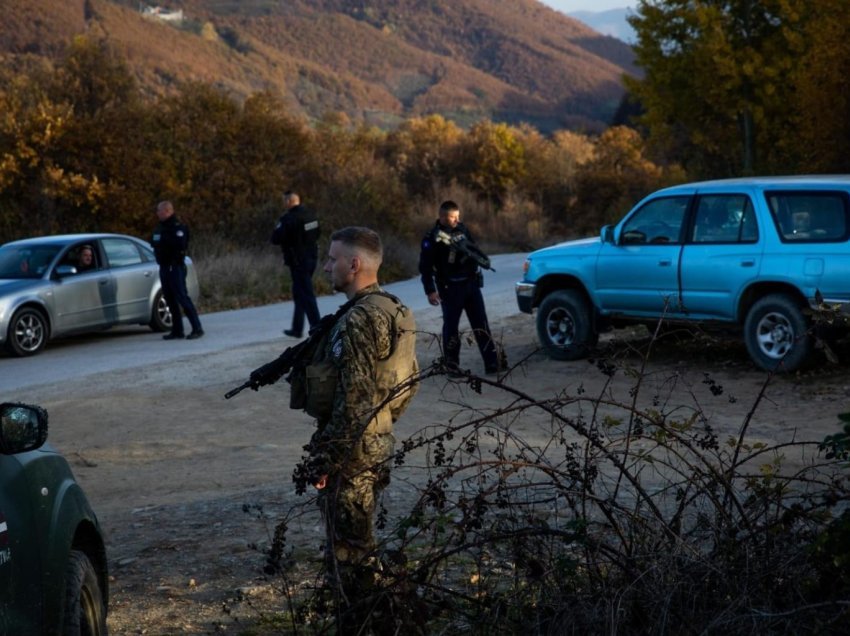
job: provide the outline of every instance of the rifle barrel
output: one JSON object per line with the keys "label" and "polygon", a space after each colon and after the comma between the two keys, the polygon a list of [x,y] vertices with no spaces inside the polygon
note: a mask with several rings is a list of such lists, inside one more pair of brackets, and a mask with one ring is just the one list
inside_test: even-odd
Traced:
{"label": "rifle barrel", "polygon": [[241,385],[231,390],[224,395],[225,399],[229,399],[236,395],[242,391],[250,387],[252,383],[250,379]]}

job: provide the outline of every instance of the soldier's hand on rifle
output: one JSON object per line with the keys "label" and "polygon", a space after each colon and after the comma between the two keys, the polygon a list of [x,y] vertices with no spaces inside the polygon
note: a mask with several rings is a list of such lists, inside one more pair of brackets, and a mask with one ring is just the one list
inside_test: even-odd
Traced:
{"label": "soldier's hand on rifle", "polygon": [[265,386],[277,382],[282,376],[285,371],[278,358],[252,371],[249,377],[252,390],[257,390],[261,386]]}

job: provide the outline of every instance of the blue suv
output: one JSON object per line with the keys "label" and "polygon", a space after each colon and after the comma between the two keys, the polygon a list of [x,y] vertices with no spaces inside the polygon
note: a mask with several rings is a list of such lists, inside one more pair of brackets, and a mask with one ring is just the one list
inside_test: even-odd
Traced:
{"label": "blue suv", "polygon": [[827,308],[847,310],[850,298],[850,175],[727,179],[685,184],[660,190],[641,200],[617,225],[603,227],[600,237],[571,241],[533,252],[525,263],[523,280],[515,284],[519,310],[530,313],[537,309],[536,325],[540,343],[552,358],[567,360],[582,358],[596,344],[599,333],[612,326],[663,321],[740,327],[750,357],[760,369],[792,372],[807,362],[813,350],[812,312]]}

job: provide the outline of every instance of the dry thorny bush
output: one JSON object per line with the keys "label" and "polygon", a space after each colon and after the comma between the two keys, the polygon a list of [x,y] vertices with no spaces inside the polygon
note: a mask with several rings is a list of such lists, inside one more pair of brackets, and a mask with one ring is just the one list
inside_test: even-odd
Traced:
{"label": "dry thorny bush", "polygon": [[[466,388],[452,418],[443,425],[432,425],[397,443],[391,489],[409,488],[412,498],[379,507],[378,526],[382,542],[381,591],[373,600],[386,628],[387,613],[401,633],[542,634],[757,634],[844,633],[850,621],[850,514],[848,508],[847,453],[830,451],[818,440],[749,442],[747,432],[765,389],[747,411],[736,435],[718,435],[696,399],[689,405],[673,401],[675,381],[647,384],[646,358],[634,365],[627,356],[594,359],[588,371],[600,374],[602,388],[591,395],[582,387],[543,397],[522,392],[510,384],[523,362],[499,378],[468,375],[443,381]],[[280,631],[296,633],[358,633],[342,599],[323,583],[318,559],[311,577],[305,575],[305,563],[286,542],[286,530],[297,516],[315,514],[313,502],[304,502],[278,524],[265,570],[279,579],[283,610],[273,620]],[[499,392],[505,399],[489,411],[476,403],[477,395]],[[730,399],[707,373],[702,381],[718,399]],[[422,373],[421,379],[446,375],[438,360]],[[519,421],[540,427],[537,435],[517,433]],[[789,456],[808,458],[790,466]]]}

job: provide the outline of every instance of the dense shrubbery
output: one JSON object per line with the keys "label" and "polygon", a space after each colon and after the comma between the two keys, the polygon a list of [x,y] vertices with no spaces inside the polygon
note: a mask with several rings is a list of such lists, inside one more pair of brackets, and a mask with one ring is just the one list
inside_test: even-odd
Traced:
{"label": "dense shrubbery", "polygon": [[[850,550],[847,540],[850,490],[844,453],[824,453],[818,439],[770,440],[756,421],[764,389],[754,404],[740,404],[738,430],[710,420],[712,399],[734,403],[729,391],[707,374],[695,387],[677,372],[664,379],[647,373],[643,360],[628,351],[609,346],[585,375],[585,382],[548,397],[519,391],[510,379],[523,371],[520,363],[501,381],[472,375],[446,383],[446,400],[457,406],[457,415],[444,423],[435,423],[398,442],[393,469],[393,495],[379,515],[383,543],[382,588],[369,603],[379,624],[398,622],[400,633],[539,634],[839,634],[847,630]],[[320,584],[315,592],[305,582],[322,578],[306,566],[286,545],[286,529],[313,506],[293,508],[277,529],[270,554],[272,569],[279,568],[291,611],[280,627],[307,633],[333,633],[335,621],[354,629],[344,600]],[[435,364],[423,376],[440,379],[444,370]],[[683,382],[694,403],[678,403]],[[603,387],[592,396],[586,387]]]}

